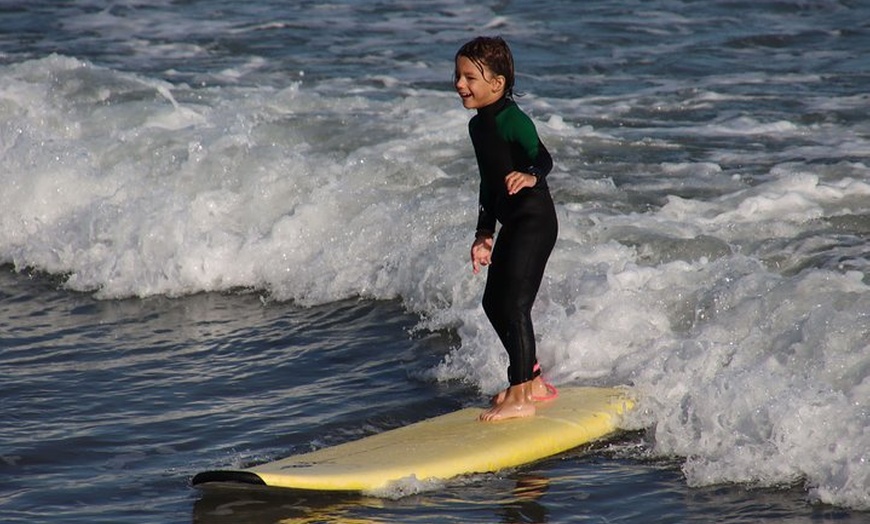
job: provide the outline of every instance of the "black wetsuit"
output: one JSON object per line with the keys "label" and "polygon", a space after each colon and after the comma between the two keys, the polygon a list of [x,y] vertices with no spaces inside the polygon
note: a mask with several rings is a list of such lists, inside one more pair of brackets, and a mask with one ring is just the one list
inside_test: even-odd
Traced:
{"label": "black wetsuit", "polygon": [[[545,177],[552,168],[552,158],[538,136],[533,123],[511,99],[503,98],[497,102],[479,110],[468,124],[481,176],[477,234],[494,235],[497,220],[502,224],[494,246],[483,299],[485,312],[509,355],[510,363],[508,378],[512,386],[533,379],[536,360],[535,337],[531,319],[531,310],[542,280],[545,267],[556,240],[558,226],[554,206]],[[530,173],[538,179],[536,185],[509,196],[504,179],[512,171]]]}

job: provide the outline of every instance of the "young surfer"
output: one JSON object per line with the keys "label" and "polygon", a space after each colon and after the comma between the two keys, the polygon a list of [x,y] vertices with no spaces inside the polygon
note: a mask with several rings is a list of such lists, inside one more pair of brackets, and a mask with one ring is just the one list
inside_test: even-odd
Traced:
{"label": "young surfer", "polygon": [[[535,402],[555,397],[556,390],[542,379],[536,357],[535,339],[531,317],[531,310],[557,235],[557,217],[545,177],[552,168],[552,158],[538,136],[534,124],[513,100],[514,70],[512,53],[504,40],[497,37],[478,37],[464,44],[455,55],[455,88],[465,108],[478,111],[469,121],[469,131],[480,173],[479,212],[475,238],[471,248],[472,269],[476,275],[484,265],[489,267],[483,301],[484,310],[509,355],[508,379],[510,386],[494,398],[492,406],[481,415],[481,420],[490,421],[535,415]],[[501,224],[496,241],[496,222]]]}

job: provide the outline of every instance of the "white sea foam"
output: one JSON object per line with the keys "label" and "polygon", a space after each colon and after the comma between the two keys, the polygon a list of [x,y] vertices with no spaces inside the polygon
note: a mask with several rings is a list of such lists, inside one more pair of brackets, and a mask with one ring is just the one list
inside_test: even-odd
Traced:
{"label": "white sea foam", "polygon": [[[276,299],[311,304],[358,296],[380,299],[400,297],[431,328],[455,327],[463,342],[432,373],[442,380],[465,380],[491,393],[504,385],[506,358],[479,305],[483,276],[472,276],[466,258],[475,221],[477,176],[466,128],[468,115],[450,93],[405,88],[400,77],[380,78],[379,87],[393,90],[387,99],[354,82],[293,84],[284,88],[229,86],[196,89],[102,68],[68,57],[53,56],[0,69],[0,186],[0,262],[67,276],[66,286],[107,298],[250,288],[267,290]],[[684,471],[693,486],[736,481],[765,485],[804,482],[821,501],[869,508],[870,391],[868,255],[855,240],[866,232],[870,173],[864,163],[779,162],[747,183],[740,173],[726,173],[717,159],[638,161],[602,174],[586,158],[624,143],[617,130],[575,125],[577,101],[530,98],[527,102],[558,162],[552,178],[562,232],[535,309],[541,363],[556,383],[633,384],[642,394],[641,406],[626,424],[651,428],[656,452],[686,457]],[[712,127],[703,122],[684,130],[726,137],[801,133],[801,123],[736,118]],[[627,146],[655,155],[670,139],[668,130]],[[853,129],[830,127],[820,140],[834,142],[839,133],[853,137]],[[632,198],[648,192],[664,195],[655,206]],[[613,109],[607,99],[588,114]],[[752,160],[754,152],[726,151]]]}

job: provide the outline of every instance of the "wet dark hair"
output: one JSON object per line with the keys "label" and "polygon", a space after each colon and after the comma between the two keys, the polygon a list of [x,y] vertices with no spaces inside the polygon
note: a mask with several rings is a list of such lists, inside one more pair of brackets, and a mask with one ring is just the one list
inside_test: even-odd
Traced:
{"label": "wet dark hair", "polygon": [[502,75],[505,79],[505,95],[511,99],[514,94],[514,82],[515,78],[513,57],[510,49],[505,40],[500,37],[491,37],[479,36],[464,44],[456,53],[455,60],[461,57],[465,57],[475,64],[483,76],[485,66],[496,75]]}

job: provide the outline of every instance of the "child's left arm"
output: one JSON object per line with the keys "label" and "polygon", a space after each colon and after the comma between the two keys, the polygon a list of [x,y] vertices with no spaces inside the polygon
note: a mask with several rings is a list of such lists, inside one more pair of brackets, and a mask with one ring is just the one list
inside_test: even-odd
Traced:
{"label": "child's left arm", "polygon": [[511,172],[506,176],[505,181],[508,193],[512,195],[527,187],[533,187],[550,172],[553,166],[553,161],[549,152],[540,139],[534,124],[528,116],[520,112],[511,127],[513,136],[511,138],[523,153],[518,156],[527,158],[529,163],[520,170]]}

